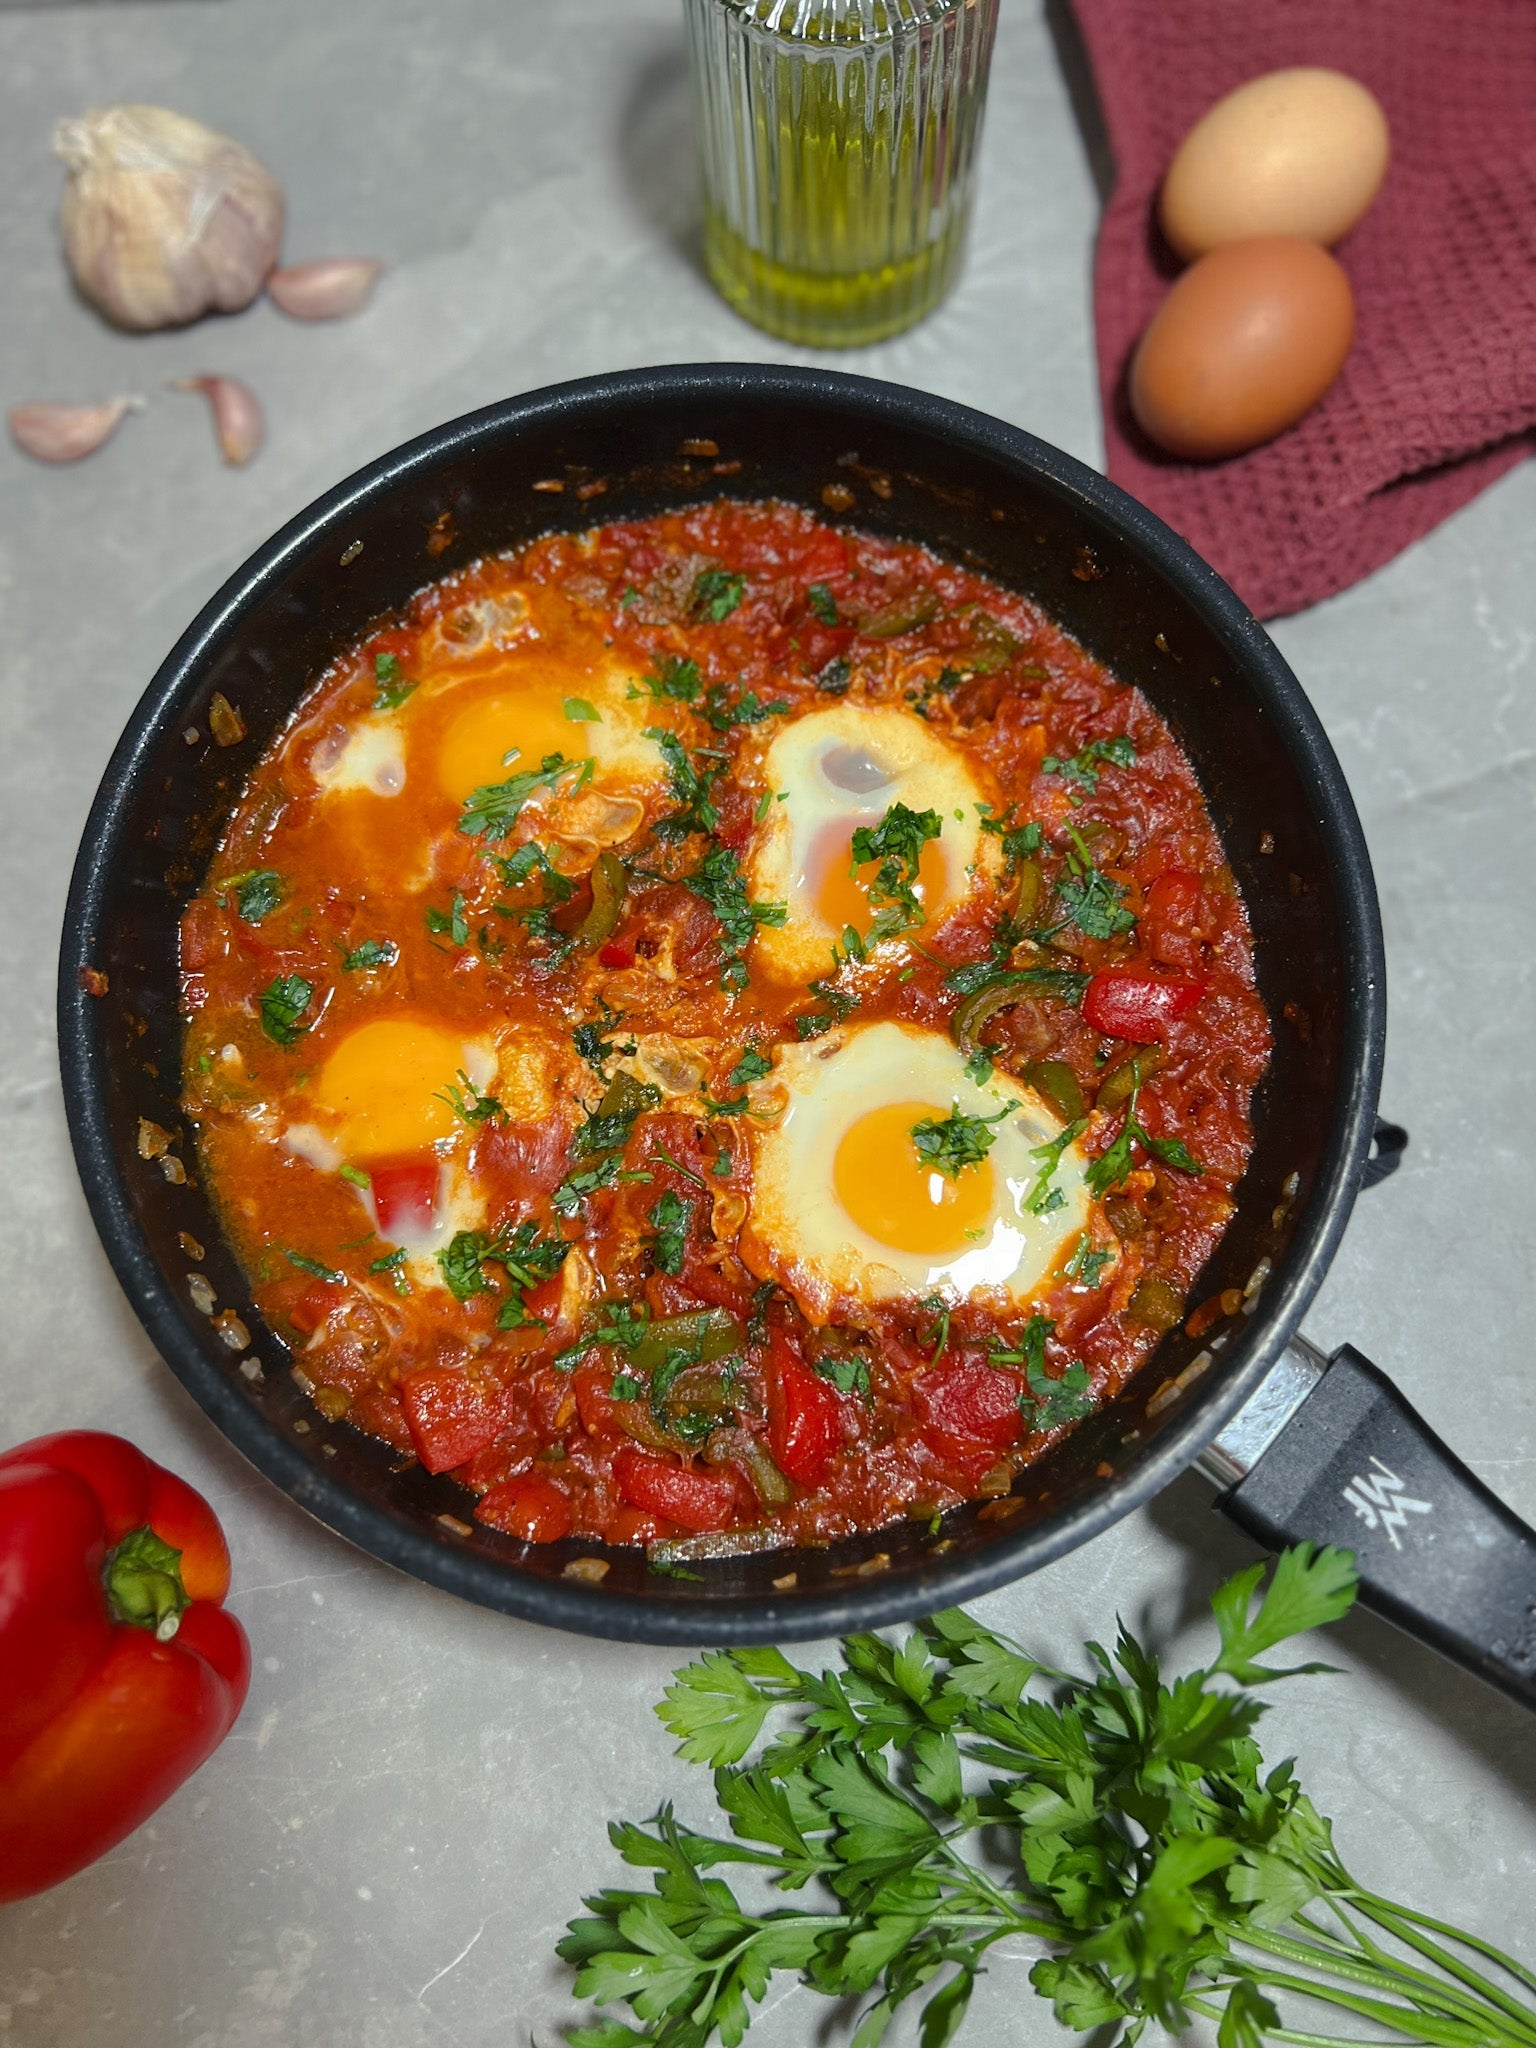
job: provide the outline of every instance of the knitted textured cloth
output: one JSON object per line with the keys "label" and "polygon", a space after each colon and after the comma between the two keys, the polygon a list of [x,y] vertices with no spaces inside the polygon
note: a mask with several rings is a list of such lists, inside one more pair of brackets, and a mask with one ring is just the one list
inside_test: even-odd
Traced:
{"label": "knitted textured cloth", "polygon": [[[1095,310],[1108,474],[1182,533],[1261,617],[1293,612],[1361,579],[1438,523],[1536,447],[1536,40],[1536,0],[1074,0],[1102,107],[1118,180],[1101,226],[1095,265]],[[1271,444],[1223,462],[1198,466],[1159,454],[1137,430],[1126,403],[1125,373],[1138,336],[1180,269],[1154,223],[1156,188],[1181,138],[1215,99],[1258,73],[1297,64],[1330,66],[1360,79],[1383,103],[1394,156],[1376,206],[1337,249],[1356,294],[1357,339],[1339,380],[1313,412]]]}

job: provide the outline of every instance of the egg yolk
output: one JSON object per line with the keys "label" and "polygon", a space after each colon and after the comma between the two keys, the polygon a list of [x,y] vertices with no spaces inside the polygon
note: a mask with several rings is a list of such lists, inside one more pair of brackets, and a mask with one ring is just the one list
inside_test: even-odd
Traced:
{"label": "egg yolk", "polygon": [[[475,789],[538,767],[544,758],[557,752],[569,759],[585,758],[589,752],[586,722],[568,718],[565,711],[566,690],[561,683],[540,681],[475,697],[449,724],[438,751],[438,775],[443,789],[459,803]],[[505,758],[516,750],[511,763]]]}
{"label": "egg yolk", "polygon": [[[819,918],[840,935],[850,925],[865,935],[881,905],[870,902],[869,889],[880,864],[872,861],[853,869],[852,838],[855,827],[840,820],[821,832],[814,843],[804,876]],[[948,864],[940,841],[928,840],[921,849],[914,891],[931,919],[944,904],[948,891]]]}
{"label": "egg yolk", "polygon": [[314,1102],[342,1120],[336,1139],[350,1159],[369,1159],[421,1150],[454,1133],[455,1115],[445,1093],[465,1063],[466,1049],[462,1038],[437,1026],[404,1016],[367,1023],[346,1037],[324,1063],[314,1087]]}
{"label": "egg yolk", "polygon": [[929,1118],[944,1119],[950,1109],[921,1102],[888,1103],[861,1116],[846,1131],[837,1148],[833,1168],[834,1190],[847,1216],[870,1237],[899,1251],[938,1256],[960,1251],[987,1227],[994,1205],[995,1177],[991,1161],[982,1160],[951,1179],[920,1158],[912,1139],[913,1126]]}

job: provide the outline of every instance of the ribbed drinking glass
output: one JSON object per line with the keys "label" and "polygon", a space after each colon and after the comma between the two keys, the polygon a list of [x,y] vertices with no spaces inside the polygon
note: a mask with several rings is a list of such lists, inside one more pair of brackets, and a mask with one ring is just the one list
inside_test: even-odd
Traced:
{"label": "ribbed drinking glass", "polygon": [[705,200],[705,253],[711,277],[729,304],[756,324],[786,339],[818,346],[846,346],[884,339],[922,318],[942,300],[957,275],[965,246],[998,0],[684,0]]}

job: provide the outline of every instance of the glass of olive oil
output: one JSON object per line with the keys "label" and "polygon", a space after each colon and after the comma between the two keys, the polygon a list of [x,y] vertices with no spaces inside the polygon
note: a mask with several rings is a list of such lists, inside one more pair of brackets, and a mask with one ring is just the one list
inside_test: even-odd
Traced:
{"label": "glass of olive oil", "polygon": [[705,200],[705,255],[711,277],[729,305],[767,331],[794,342],[830,348],[874,342],[903,330],[935,309],[955,281],[966,239],[998,0],[684,0]]}

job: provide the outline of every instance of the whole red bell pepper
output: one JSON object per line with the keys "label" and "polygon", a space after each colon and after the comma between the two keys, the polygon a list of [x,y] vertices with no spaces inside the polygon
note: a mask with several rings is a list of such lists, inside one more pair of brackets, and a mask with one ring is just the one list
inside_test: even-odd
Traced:
{"label": "whole red bell pepper", "polygon": [[250,1675],[249,1647],[242,1627],[221,1605],[229,1586],[229,1552],[212,1510],[197,1492],[117,1436],[76,1430],[40,1438],[0,1455],[0,1904],[25,1898],[62,1881],[108,1850],[144,1821],[205,1760],[229,1731],[245,1699]]}

